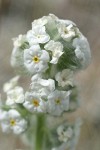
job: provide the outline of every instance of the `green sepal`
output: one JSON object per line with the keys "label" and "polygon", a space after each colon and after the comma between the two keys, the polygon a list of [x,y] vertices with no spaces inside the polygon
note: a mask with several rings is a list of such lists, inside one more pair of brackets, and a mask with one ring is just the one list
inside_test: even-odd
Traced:
{"label": "green sepal", "polygon": [[46,25],[46,31],[49,35],[51,39],[52,40],[57,41],[60,37],[60,33],[59,35],[58,30],[56,26],[56,22],[53,20],[49,20],[47,24]]}
{"label": "green sepal", "polygon": [[63,44],[64,48],[63,47],[64,54],[62,54],[62,55],[59,59],[57,66],[58,70],[61,71],[64,69],[68,69],[66,68],[73,70],[74,70],[78,69],[82,67],[80,62],[75,55],[75,51],[74,53],[75,48],[73,47],[71,42],[66,41],[61,38],[60,37],[59,42],[61,42]]}

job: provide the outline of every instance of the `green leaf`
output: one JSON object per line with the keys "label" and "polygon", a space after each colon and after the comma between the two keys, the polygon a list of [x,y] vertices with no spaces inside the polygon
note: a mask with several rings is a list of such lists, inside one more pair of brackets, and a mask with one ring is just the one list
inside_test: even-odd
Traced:
{"label": "green leaf", "polygon": [[66,41],[61,38],[60,37],[59,42],[61,42],[63,44],[64,48],[63,51],[64,49],[64,53],[59,59],[57,67],[58,69],[58,70],[62,71],[60,70],[67,69],[68,68],[73,70],[81,68],[81,66],[80,62],[75,55],[75,51],[74,53],[75,48],[73,47],[71,42]]}
{"label": "green leaf", "polygon": [[50,20],[46,25],[46,30],[52,40],[56,41],[60,38],[60,34],[58,32],[58,28],[57,30],[56,24],[54,20]]}

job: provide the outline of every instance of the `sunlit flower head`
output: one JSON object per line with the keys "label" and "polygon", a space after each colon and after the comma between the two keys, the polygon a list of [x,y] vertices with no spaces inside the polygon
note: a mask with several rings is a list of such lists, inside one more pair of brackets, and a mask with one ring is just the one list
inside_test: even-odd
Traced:
{"label": "sunlit flower head", "polygon": [[58,24],[58,30],[61,35],[61,36],[64,40],[69,41],[75,36],[75,32],[73,28],[73,24],[71,24],[67,26],[65,24],[61,23],[62,24]]}
{"label": "sunlit flower head", "polygon": [[25,35],[21,35],[21,33],[18,37],[13,39],[14,43],[14,47],[19,48],[26,42],[27,42],[26,36]]}
{"label": "sunlit flower head", "polygon": [[73,135],[73,131],[71,127],[66,128],[62,125],[57,128],[58,137],[59,141],[63,142],[67,142],[72,136]]}
{"label": "sunlit flower head", "polygon": [[28,31],[27,35],[27,39],[29,43],[31,46],[35,44],[39,44],[39,43],[43,44],[49,41],[50,39],[50,37],[46,32],[45,26],[33,26],[32,30]]}
{"label": "sunlit flower head", "polygon": [[61,72],[58,72],[55,77],[56,81],[57,81],[59,86],[63,87],[71,85],[72,87],[73,85],[73,79],[74,81],[73,76],[73,71],[72,71],[69,69],[65,69]]}
{"label": "sunlit flower head", "polygon": [[48,42],[45,46],[45,49],[51,51],[52,61],[51,59],[50,63],[55,64],[57,64],[58,61],[60,56],[64,53],[63,50],[63,46],[60,42],[56,42],[52,40],[53,41]]}
{"label": "sunlit flower head", "polygon": [[35,92],[26,92],[25,96],[25,100],[24,104],[23,104],[25,108],[29,110],[31,112],[46,112],[46,102],[42,99],[41,99],[40,95]]}
{"label": "sunlit flower head", "polygon": [[24,102],[24,91],[22,87],[16,86],[15,88],[7,92],[7,96],[6,105],[11,105],[9,106],[16,104],[20,104]]}
{"label": "sunlit flower head", "polygon": [[32,91],[36,91],[41,97],[42,98],[48,99],[47,98],[47,96],[52,92],[55,90],[55,81],[52,79],[47,79],[49,80],[43,79],[42,79],[41,75],[37,74],[33,76],[32,79],[31,87]]}
{"label": "sunlit flower head", "polygon": [[62,112],[67,111],[69,108],[69,98],[70,92],[68,91],[69,92],[64,91],[60,91],[56,90],[55,91],[51,93],[48,97],[48,112],[53,115],[58,116],[62,114]]}
{"label": "sunlit flower head", "polygon": [[1,126],[3,131],[4,132],[10,133],[8,132],[12,131],[16,134],[19,134],[25,131],[27,127],[27,121],[21,117],[20,113],[14,109],[12,109],[8,111],[3,111],[0,115]]}
{"label": "sunlit flower head", "polygon": [[15,76],[15,77],[11,79],[11,80],[4,84],[3,89],[4,92],[7,92],[12,89],[16,87],[14,86],[17,86],[19,78],[21,77],[19,76]]}
{"label": "sunlit flower head", "polygon": [[49,59],[49,55],[47,51],[43,50],[41,50],[39,45],[35,45],[31,47],[30,48],[25,50],[24,53],[24,64],[29,72],[33,74],[43,72],[47,70],[48,66]]}

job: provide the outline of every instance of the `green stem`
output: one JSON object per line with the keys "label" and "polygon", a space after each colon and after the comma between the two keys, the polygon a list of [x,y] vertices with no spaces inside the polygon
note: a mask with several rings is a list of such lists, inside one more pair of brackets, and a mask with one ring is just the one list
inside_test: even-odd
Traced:
{"label": "green stem", "polygon": [[44,140],[45,136],[45,131],[46,123],[46,119],[44,114],[38,114],[37,117],[36,131],[35,140],[35,144],[34,142],[35,146],[35,149],[33,150],[44,150],[45,142],[45,138]]}

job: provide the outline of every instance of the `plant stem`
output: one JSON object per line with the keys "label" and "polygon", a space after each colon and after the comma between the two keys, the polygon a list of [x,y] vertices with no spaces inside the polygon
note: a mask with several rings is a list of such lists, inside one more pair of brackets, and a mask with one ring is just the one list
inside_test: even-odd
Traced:
{"label": "plant stem", "polygon": [[33,150],[44,150],[45,141],[44,137],[45,139],[45,131],[46,123],[46,119],[44,114],[38,114],[37,117],[36,130],[35,141],[34,145],[35,143],[35,149]]}

